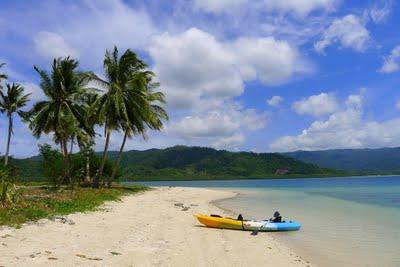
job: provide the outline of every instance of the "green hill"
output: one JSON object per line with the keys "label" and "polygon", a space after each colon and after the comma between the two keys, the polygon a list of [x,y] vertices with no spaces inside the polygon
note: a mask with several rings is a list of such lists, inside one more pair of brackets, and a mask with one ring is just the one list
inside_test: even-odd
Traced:
{"label": "green hill", "polygon": [[[316,165],[305,163],[283,155],[272,153],[230,152],[222,150],[216,150],[211,148],[197,147],[176,146],[171,148],[161,149],[153,149],[142,151],[128,151],[124,153],[121,163],[121,167],[123,171],[123,179],[132,180],[165,180],[169,179],[178,180],[201,179],[222,179],[245,178],[288,177],[294,176],[305,177],[313,176],[336,175],[341,174],[333,170],[321,168]],[[39,165],[40,161],[39,156],[26,159],[14,160],[14,164],[19,168],[19,176],[26,178],[31,177],[41,177]],[[289,173],[282,175],[274,175],[277,169],[287,169]],[[110,158],[115,158],[117,154],[116,152],[110,152]]]}
{"label": "green hill", "polygon": [[320,151],[300,151],[285,153],[282,154],[306,162],[316,164],[323,167],[360,173],[371,174],[400,174],[400,148],[381,148],[379,149],[344,149]]}

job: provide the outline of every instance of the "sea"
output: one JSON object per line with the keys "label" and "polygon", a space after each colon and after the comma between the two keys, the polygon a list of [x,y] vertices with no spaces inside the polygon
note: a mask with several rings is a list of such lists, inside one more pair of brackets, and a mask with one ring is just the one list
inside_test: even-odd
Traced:
{"label": "sea", "polygon": [[210,188],[233,191],[239,194],[233,198],[220,200],[216,204],[222,208],[242,214],[244,218],[257,219],[263,219],[270,218],[275,211],[279,211],[285,220],[294,220],[300,222],[302,226],[301,231],[291,232],[276,232],[260,233],[254,238],[262,238],[263,234],[272,235],[290,248],[304,259],[320,266],[400,266],[400,176],[370,176],[366,177],[315,178],[305,179],[273,179],[206,181],[168,181],[143,183],[152,186],[177,186]]}

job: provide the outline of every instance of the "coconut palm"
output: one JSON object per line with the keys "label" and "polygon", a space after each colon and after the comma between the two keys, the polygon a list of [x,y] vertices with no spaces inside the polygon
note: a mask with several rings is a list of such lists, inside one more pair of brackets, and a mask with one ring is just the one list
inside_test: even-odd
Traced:
{"label": "coconut palm", "polygon": [[92,113],[91,111],[99,97],[99,96],[96,92],[87,93],[84,97],[84,109],[87,126],[94,130],[90,133],[78,128],[75,134],[78,146],[79,146],[80,152],[84,155],[85,159],[85,182],[86,184],[90,183],[91,178],[90,175],[90,156],[93,152],[92,146],[96,143],[94,141],[95,133],[94,128],[96,124],[99,124],[100,117],[96,113]]}
{"label": "coconut palm", "polygon": [[[2,83],[1,85],[2,80],[4,80],[8,78],[6,74],[2,73],[0,73],[0,90],[2,87]],[[6,64],[4,63],[0,63],[0,69]]]}
{"label": "coconut palm", "polygon": [[124,94],[125,97],[128,116],[128,121],[121,121],[121,127],[124,132],[123,140],[117,158],[116,158],[112,175],[108,183],[109,187],[114,179],[119,166],[126,141],[127,138],[130,138],[135,135],[141,135],[145,138],[146,129],[159,130],[164,126],[162,120],[168,119],[168,116],[164,108],[159,105],[165,103],[164,95],[160,92],[153,92],[160,85],[157,83],[153,83],[152,80],[154,73],[146,70],[144,71],[137,71],[133,78],[129,83]]}
{"label": "coconut palm", "polygon": [[[2,84],[2,80],[4,80],[8,78],[6,74],[0,72],[0,91],[3,87]],[[0,71],[1,69],[5,64],[6,63],[0,63]]]}
{"label": "coconut palm", "polygon": [[106,79],[102,79],[96,75],[92,75],[92,79],[98,82],[101,87],[105,89],[105,93],[96,101],[94,112],[98,114],[103,120],[105,140],[103,153],[98,172],[93,181],[93,187],[99,187],[100,181],[102,177],[105,162],[106,162],[110,138],[112,131],[116,131],[120,130],[123,124],[128,125],[129,117],[129,107],[126,105],[135,102],[129,99],[126,93],[133,80],[136,73],[146,67],[146,64],[139,59],[135,53],[128,49],[121,57],[117,48],[115,46],[112,52],[106,51],[104,62],[104,68]]}
{"label": "coconut palm", "polygon": [[6,92],[3,92],[3,88],[0,88],[0,113],[6,113],[8,120],[8,136],[6,146],[6,151],[4,161],[4,165],[8,165],[10,146],[11,137],[13,133],[13,116],[16,112],[19,116],[23,117],[23,112],[21,109],[26,105],[29,100],[30,94],[24,94],[24,89],[21,85],[16,83],[6,84]]}
{"label": "coconut palm", "polygon": [[87,73],[82,72],[77,70],[79,62],[66,56],[66,58],[58,58],[53,61],[51,73],[42,70],[35,66],[34,68],[41,78],[40,87],[47,98],[46,100],[37,102],[29,112],[30,117],[29,126],[35,137],[39,138],[43,134],[52,134],[56,143],[60,144],[61,151],[64,159],[64,181],[70,181],[69,172],[69,157],[67,143],[75,133],[77,126],[92,135],[94,130],[87,126],[84,109],[82,103],[82,97],[87,91],[87,85],[89,81]]}

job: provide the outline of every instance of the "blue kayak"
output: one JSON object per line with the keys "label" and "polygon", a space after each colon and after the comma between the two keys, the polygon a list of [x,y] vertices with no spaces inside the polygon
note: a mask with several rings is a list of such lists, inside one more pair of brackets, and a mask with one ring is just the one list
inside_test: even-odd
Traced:
{"label": "blue kayak", "polygon": [[243,226],[245,230],[260,231],[295,231],[300,229],[301,228],[301,224],[295,221],[276,222],[266,221],[243,221]]}

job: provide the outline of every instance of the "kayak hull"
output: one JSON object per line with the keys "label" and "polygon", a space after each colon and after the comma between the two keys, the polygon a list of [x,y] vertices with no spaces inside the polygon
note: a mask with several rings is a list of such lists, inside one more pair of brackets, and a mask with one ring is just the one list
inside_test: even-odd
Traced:
{"label": "kayak hull", "polygon": [[228,229],[250,231],[295,231],[300,229],[301,227],[300,223],[293,221],[291,221],[276,223],[264,220],[259,221],[247,220],[242,221],[230,218],[222,217],[211,216],[200,214],[195,214],[195,216],[199,222],[208,227],[215,228]]}

